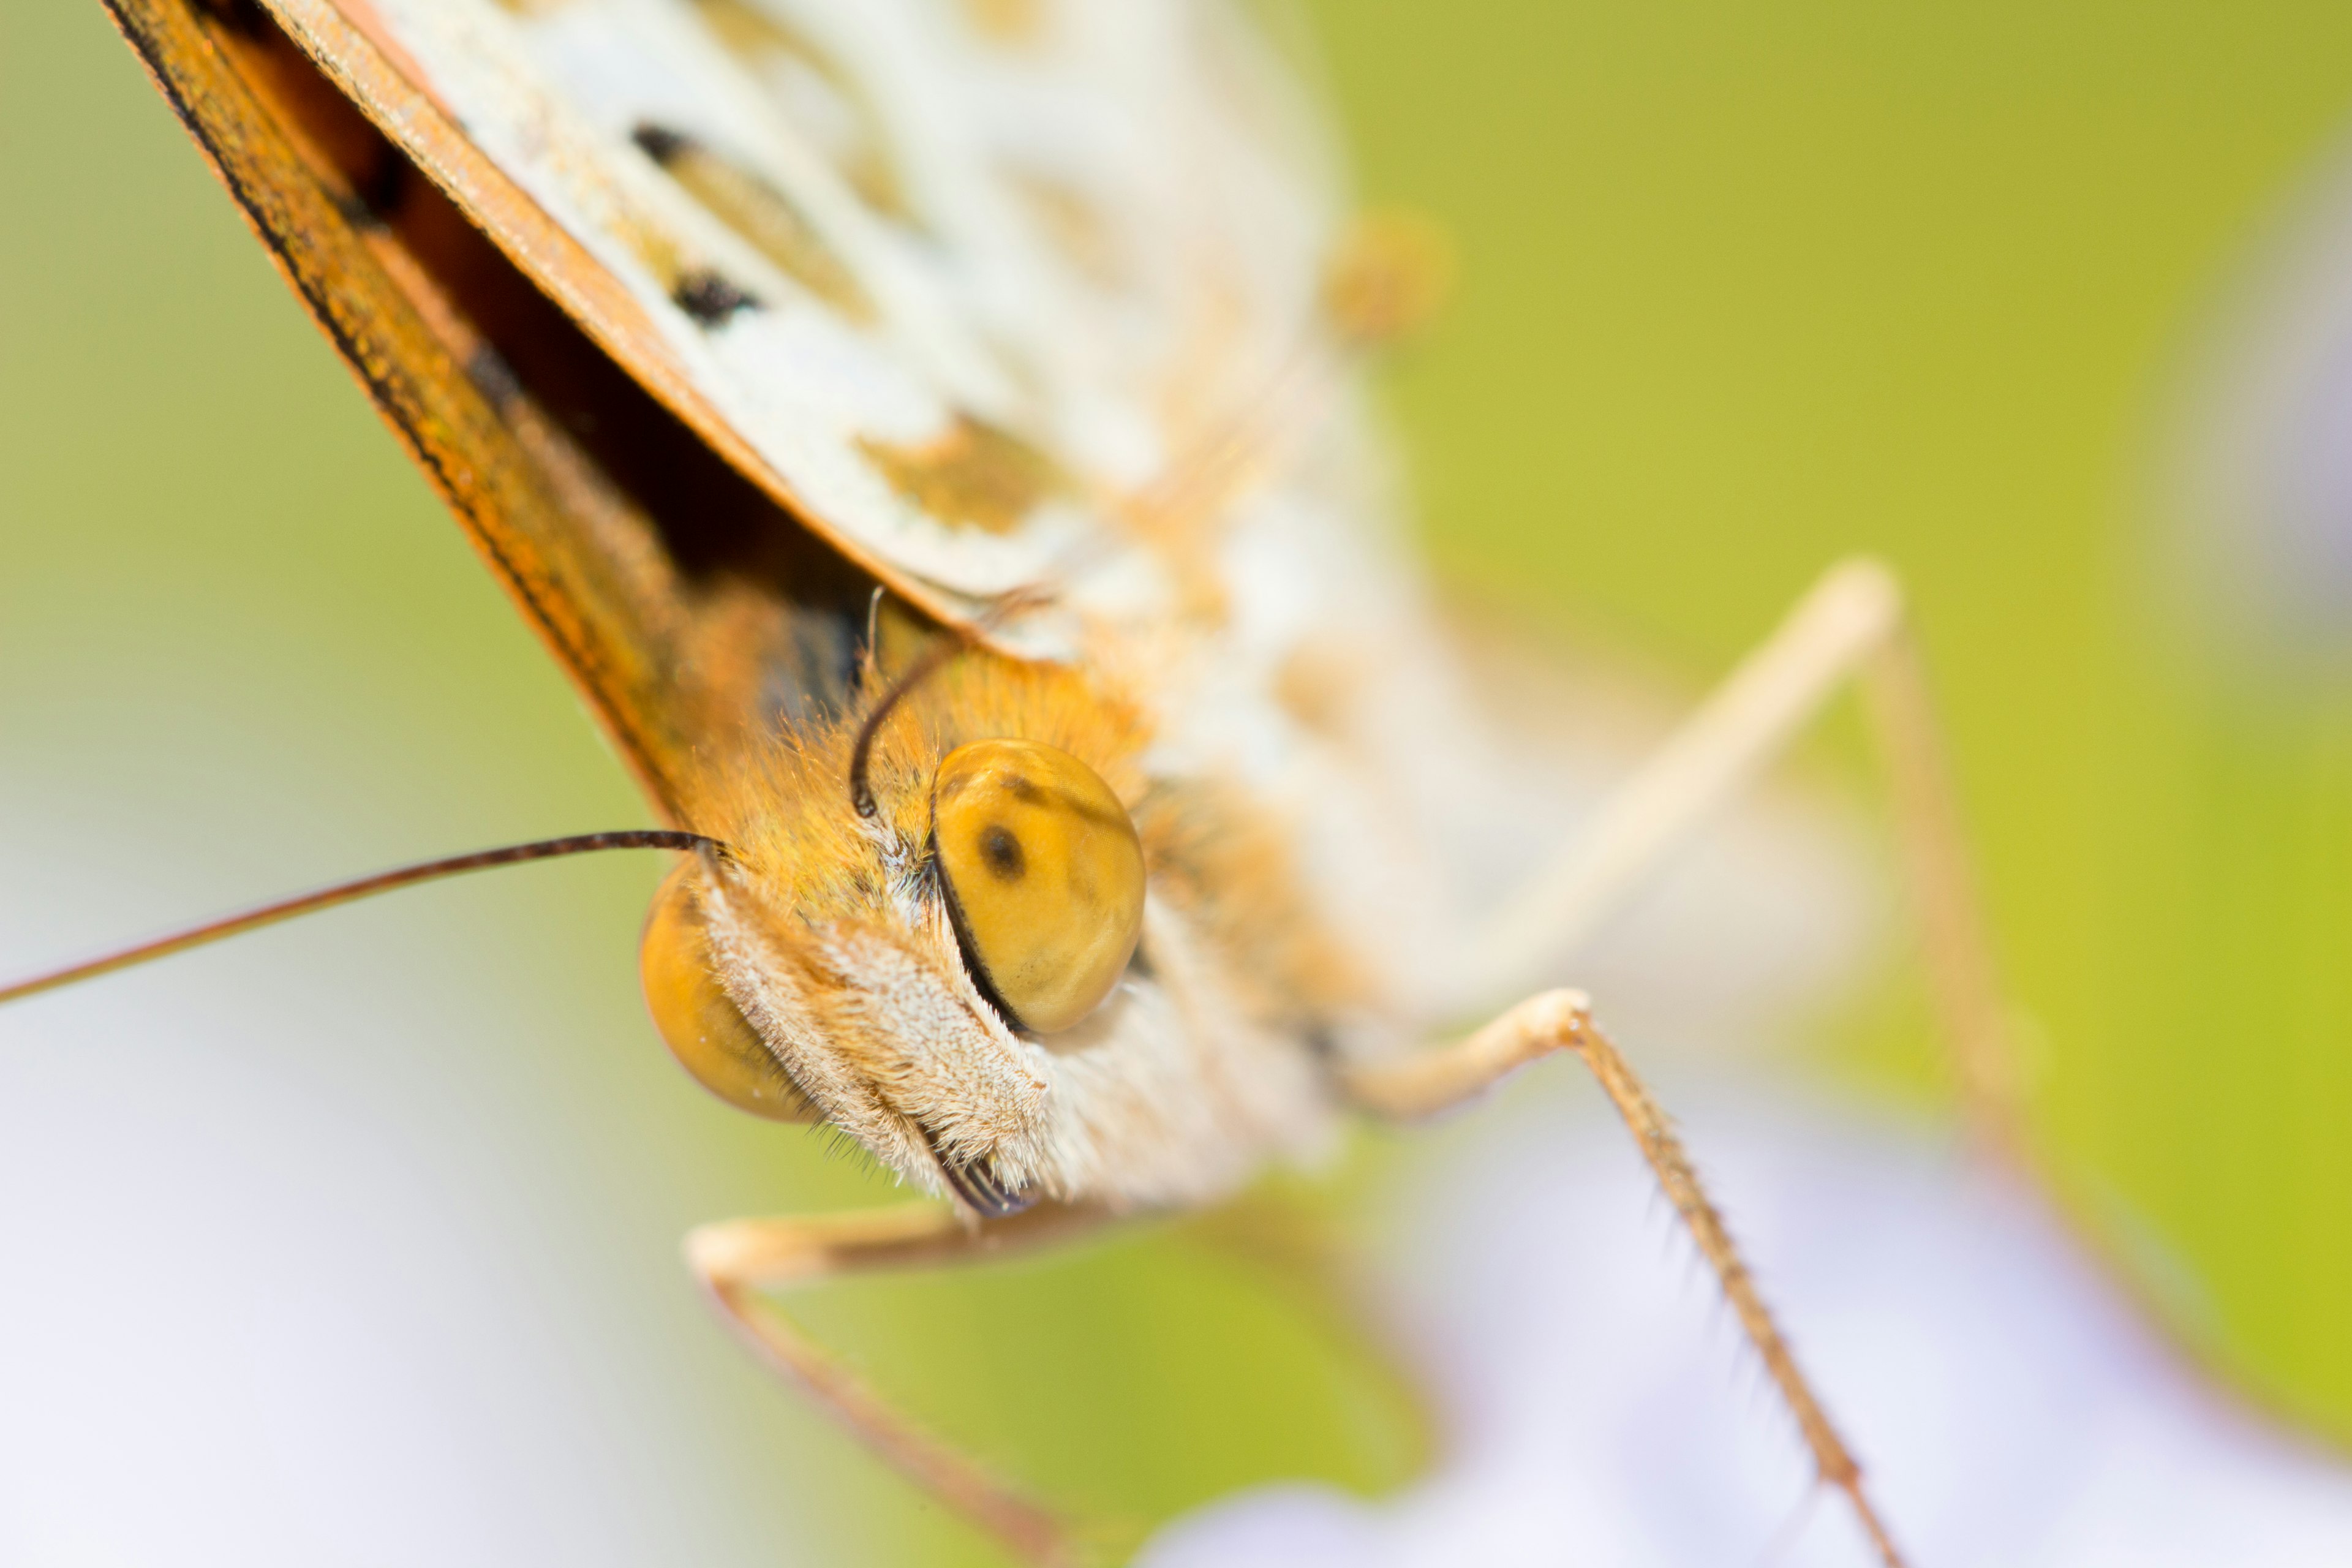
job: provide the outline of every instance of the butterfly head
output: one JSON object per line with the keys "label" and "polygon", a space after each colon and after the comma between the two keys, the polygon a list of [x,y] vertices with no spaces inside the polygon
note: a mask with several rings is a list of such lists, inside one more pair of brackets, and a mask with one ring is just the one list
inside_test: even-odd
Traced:
{"label": "butterfly head", "polygon": [[[709,806],[730,850],[684,861],[657,896],[642,950],[646,998],[672,1053],[721,1099],[766,1118],[831,1122],[912,1182],[949,1192],[980,1215],[1008,1212],[1031,1196],[1153,1198],[1197,1167],[1205,1086],[1197,1046],[1202,1009],[1222,1011],[1215,963],[1191,963],[1183,887],[1156,896],[1142,752],[1147,735],[1136,712],[1070,673],[975,655],[943,671],[882,724],[872,746],[870,814],[858,811],[842,784],[853,735],[846,725],[768,748]],[[1181,846],[1161,832],[1161,868],[1181,872]]]}

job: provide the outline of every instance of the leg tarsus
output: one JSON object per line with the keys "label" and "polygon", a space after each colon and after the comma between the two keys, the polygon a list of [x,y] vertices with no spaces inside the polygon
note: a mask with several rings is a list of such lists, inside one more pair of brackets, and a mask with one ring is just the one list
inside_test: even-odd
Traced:
{"label": "leg tarsus", "polygon": [[1864,1488],[1861,1468],[1810,1385],[1667,1116],[1616,1047],[1593,1023],[1587,999],[1578,991],[1556,990],[1532,997],[1452,1047],[1349,1072],[1343,1087],[1360,1108],[1394,1118],[1425,1116],[1466,1100],[1531,1060],[1562,1051],[1582,1060],[1627,1126],[1657,1182],[1698,1247],[1807,1445],[1821,1479],[1845,1494],[1886,1568],[1901,1568],[1903,1560]]}
{"label": "leg tarsus", "polygon": [[1918,918],[1931,995],[1954,1058],[1955,1072],[1972,1131],[1988,1151],[2019,1169],[2030,1168],[2009,1015],[1925,668],[1908,627],[1898,623],[1875,647],[1861,673],[1862,696],[1888,778],[1900,849]]}
{"label": "leg tarsus", "polygon": [[1846,1480],[1836,1483],[1849,1500],[1866,1535],[1885,1568],[1904,1568],[1904,1560],[1889,1531],[1875,1511],[1863,1486],[1861,1474],[1857,1471]]}

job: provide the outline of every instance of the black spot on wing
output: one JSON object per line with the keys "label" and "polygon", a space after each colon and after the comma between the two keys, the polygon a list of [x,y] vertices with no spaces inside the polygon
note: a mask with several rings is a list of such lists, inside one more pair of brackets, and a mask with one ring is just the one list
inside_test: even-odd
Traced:
{"label": "black spot on wing", "polygon": [[693,140],[685,133],[650,121],[636,124],[631,134],[632,141],[657,163],[666,167],[694,146]]}
{"label": "black spot on wing", "polygon": [[707,328],[725,323],[739,312],[759,309],[760,300],[711,268],[698,268],[683,274],[672,294],[673,300],[695,321]]}

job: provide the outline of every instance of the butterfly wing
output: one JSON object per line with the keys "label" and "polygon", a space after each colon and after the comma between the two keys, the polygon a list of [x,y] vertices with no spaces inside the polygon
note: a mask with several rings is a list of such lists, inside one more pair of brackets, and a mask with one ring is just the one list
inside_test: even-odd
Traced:
{"label": "butterfly wing", "polygon": [[[316,70],[262,12],[203,13],[176,0],[118,0],[111,11],[299,293],[553,651],[574,677],[649,795],[668,816],[679,816],[698,739],[752,690],[773,685],[822,693],[825,669],[845,668],[846,625],[864,584],[720,465],[574,331]],[[663,487],[698,522],[671,530],[639,496]],[[599,425],[626,438],[588,445],[582,433]]]}
{"label": "butterfly wing", "polygon": [[1094,7],[795,6],[783,0],[593,0],[503,7],[475,0],[241,0],[205,9],[177,0],[111,0],[115,14],[301,294],[607,724],[650,794],[675,818],[727,738],[844,694],[879,584],[939,622],[969,624],[992,595],[1083,569],[1087,588],[1061,609],[982,633],[1025,654],[1069,656],[1087,641],[1078,599],[1135,623],[1168,617],[1170,575],[1134,550],[1120,504],[1267,379],[1308,318],[1329,209],[1301,121],[1246,36],[1212,9],[1144,5],[1108,20]]}
{"label": "butterfly wing", "polygon": [[1211,93],[1215,10],[1164,5],[1041,7],[1008,31],[939,5],[797,5],[767,0],[579,0],[519,7],[476,0],[277,1],[290,31],[320,58],[398,65],[349,77],[361,106],[435,169],[461,206],[635,375],[753,479],[858,560],[932,601],[982,598],[1026,584],[1108,523],[1102,502],[1165,467],[1182,412],[1160,405],[1206,352],[1279,346],[1306,317],[1322,233],[1319,208],[1236,134],[1225,95]]}

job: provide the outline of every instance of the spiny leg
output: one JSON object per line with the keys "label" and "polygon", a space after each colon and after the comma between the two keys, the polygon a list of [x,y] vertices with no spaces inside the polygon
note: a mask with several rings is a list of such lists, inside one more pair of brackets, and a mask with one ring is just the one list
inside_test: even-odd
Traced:
{"label": "spiny leg", "polygon": [[731,1220],[697,1227],[686,1240],[688,1263],[740,1337],[767,1363],[908,1479],[988,1531],[1026,1562],[1065,1568],[1081,1559],[1066,1521],[995,1476],[982,1464],[921,1429],[806,1335],[765,1293],[887,1268],[964,1264],[1059,1240],[1103,1222],[1097,1211],[1045,1205],[1013,1217],[973,1225],[947,1205],[914,1203],[827,1215]]}
{"label": "spiny leg", "polygon": [[1726,797],[1761,771],[1849,679],[1859,679],[1867,716],[1887,771],[1905,870],[1919,916],[1934,1000],[1972,1127],[1988,1146],[2008,1156],[2021,1153],[2016,1085],[2007,1035],[2006,1010],[1928,689],[1906,622],[1900,586],[1883,564],[1856,559],[1831,568],[1775,629],[1606,803],[1593,824],[1536,874],[1475,937],[1476,991],[1490,998],[1538,981],[1536,971],[1591,933]]}
{"label": "spiny leg", "polygon": [[1924,666],[1907,625],[1897,621],[1862,670],[1862,694],[1887,773],[1902,856],[1915,901],[1934,1004],[1952,1049],[1963,1102],[1975,1133],[1985,1147],[2021,1168],[2028,1163],[2008,1009]]}
{"label": "spiny leg", "polygon": [[1391,1063],[1350,1069],[1344,1087],[1356,1104],[1370,1112],[1401,1120],[1430,1115],[1470,1099],[1528,1062],[1559,1052],[1573,1053],[1588,1068],[1621,1115],[1665,1194],[1700,1249],[1804,1438],[1822,1480],[1843,1492],[1886,1568],[1902,1568],[1902,1558],[1864,1488],[1862,1471],[1805,1377],[1666,1115],[1622,1055],[1592,1022],[1588,1001],[1580,993],[1562,990],[1534,996],[1453,1047]]}

